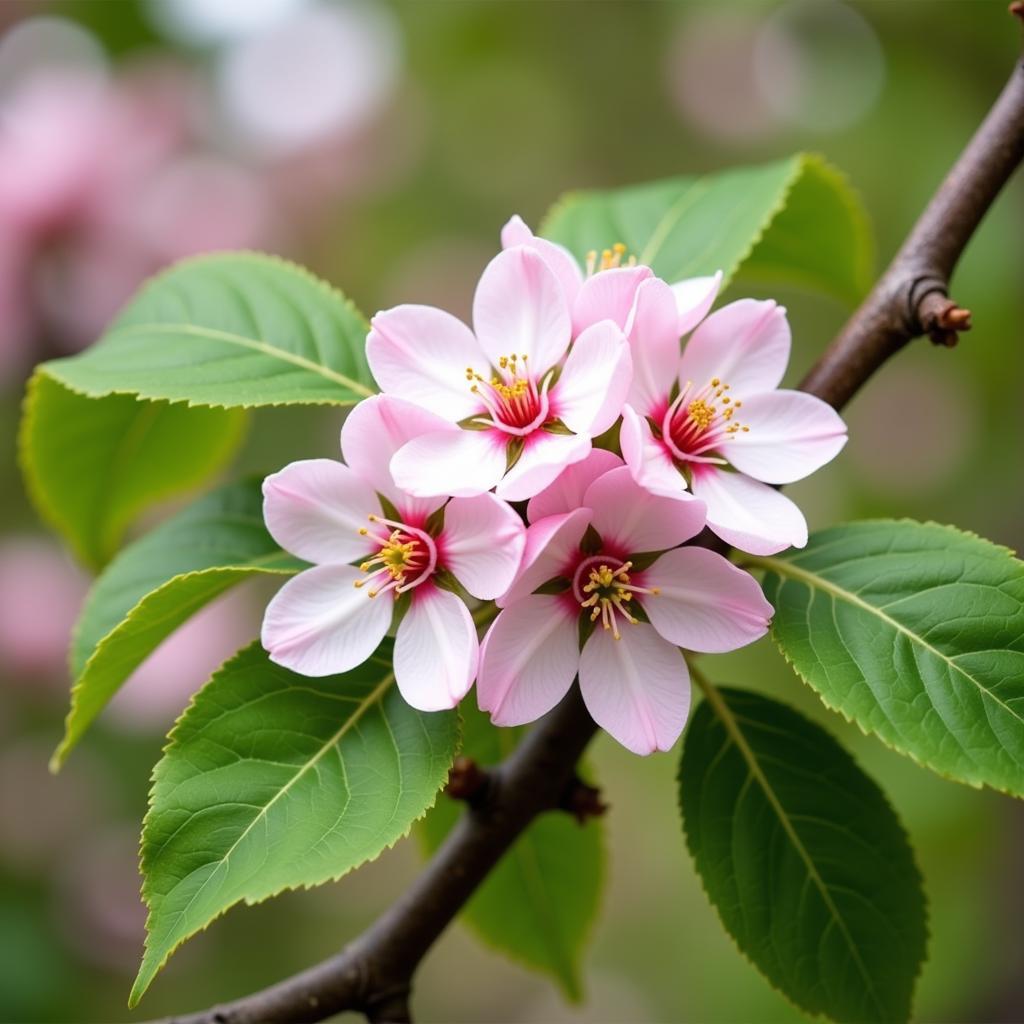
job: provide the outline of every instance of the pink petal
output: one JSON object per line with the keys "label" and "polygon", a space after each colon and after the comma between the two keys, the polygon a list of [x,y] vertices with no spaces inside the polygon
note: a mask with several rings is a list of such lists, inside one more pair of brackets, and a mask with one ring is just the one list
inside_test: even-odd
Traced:
{"label": "pink petal", "polygon": [[722,270],[710,277],[694,278],[678,282],[671,286],[676,300],[678,316],[678,331],[680,336],[689,332],[706,316],[718,294],[722,279]]}
{"label": "pink petal", "polygon": [[471,595],[482,600],[492,600],[506,592],[511,585],[519,567],[525,543],[525,529],[521,519],[511,506],[489,493],[467,498],[453,498],[445,508],[444,527],[438,539],[439,559],[443,567],[450,570]]}
{"label": "pink petal", "polygon": [[715,377],[729,384],[734,397],[744,400],[756,393],[771,390],[777,386],[787,366],[790,351],[791,335],[784,308],[769,300],[761,302],[743,298],[724,307],[709,316],[694,332],[685,346],[679,371],[679,380],[683,384],[690,380],[696,388],[703,388]]}
{"label": "pink petal", "polygon": [[632,379],[632,365],[630,349],[621,331],[610,321],[603,321],[588,328],[577,338],[566,360],[560,377],[551,394],[551,410],[572,432],[592,437],[599,435],[611,427],[619,415]]}
{"label": "pink petal", "polygon": [[381,514],[380,503],[372,488],[350,468],[335,460],[317,459],[294,462],[263,480],[265,524],[272,537],[286,550],[300,558],[316,563],[348,563],[370,552],[374,544],[359,530],[367,528],[369,514]]}
{"label": "pink petal", "polygon": [[620,448],[634,478],[640,486],[654,494],[671,497],[683,497],[686,493],[687,484],[684,476],[680,473],[670,452],[660,439],[655,438],[648,421],[627,404],[623,409],[623,416],[620,431]]}
{"label": "pink petal", "polygon": [[514,354],[528,356],[528,369],[539,376],[557,363],[567,351],[571,335],[571,326],[567,301],[559,281],[542,256],[532,248],[520,246],[500,252],[486,267],[476,289],[473,307],[473,320],[478,342],[494,366],[501,357]]}
{"label": "pink petal", "polygon": [[440,589],[429,582],[414,589],[410,607],[397,629],[394,651],[395,679],[402,696],[412,707],[428,712],[454,708],[469,690],[476,674],[479,648],[476,630],[472,617],[463,601],[453,593]]}
{"label": "pink petal", "polygon": [[604,449],[595,448],[583,459],[569,466],[545,489],[530,499],[527,509],[528,522],[534,523],[545,517],[573,511],[583,505],[583,495],[591,482],[609,470],[624,465],[617,455]]}
{"label": "pink petal", "polygon": [[643,413],[660,419],[668,405],[668,397],[678,372],[681,356],[680,337],[676,300],[671,287],[657,277],[642,281],[637,291],[635,302],[626,327],[633,359],[633,379],[627,402]]}
{"label": "pink petal", "polygon": [[443,502],[443,498],[413,498],[397,487],[391,475],[389,466],[393,455],[410,440],[425,433],[442,431],[457,432],[461,429],[417,405],[394,397],[381,395],[366,399],[356,405],[347,416],[341,431],[341,449],[346,462],[364,480],[396,506],[405,521],[412,525],[419,525]]}
{"label": "pink petal", "polygon": [[601,536],[607,550],[623,557],[642,552],[662,551],[676,546],[696,535],[705,526],[705,510],[703,502],[651,494],[636,483],[628,467],[620,467],[605,474],[590,485],[584,497],[585,504],[593,510],[592,524]]}
{"label": "pink petal", "polygon": [[525,724],[542,716],[559,702],[571,686],[579,664],[576,611],[561,596],[535,595],[518,601],[501,612],[490,628],[482,646],[477,683],[477,695],[480,708],[490,713],[494,724],[505,726]]}
{"label": "pink petal", "polygon": [[697,547],[684,547],[665,553],[646,570],[633,574],[633,581],[643,587],[660,588],[660,593],[653,596],[643,595],[642,604],[652,626],[670,643],[691,650],[710,653],[730,651],[745,646],[766,634],[773,611],[754,578],[716,553]]}
{"label": "pink petal", "polygon": [[670,749],[681,733],[687,719],[690,702],[690,683],[686,662],[678,649],[660,637],[651,625],[640,623],[622,626],[621,639],[616,641],[609,630],[596,629],[584,646],[579,665],[580,686],[585,703],[595,722],[633,753],[643,755]]}
{"label": "pink petal", "polygon": [[465,372],[469,368],[484,376],[489,376],[490,370],[485,356],[469,328],[456,318],[437,308],[421,305],[402,305],[380,313],[373,317],[366,345],[367,358],[374,377],[383,391],[415,403],[452,422],[457,422],[480,410],[481,404],[471,391]]}
{"label": "pink petal", "polygon": [[713,465],[691,464],[692,486],[695,496],[707,504],[707,526],[724,540],[741,550],[757,555],[773,554],[790,546],[805,547],[807,540],[807,525],[802,513],[792,501],[773,488],[737,472],[724,471]]}
{"label": "pink petal", "polygon": [[525,598],[544,583],[558,576],[571,574],[580,558],[579,545],[589,524],[592,513],[589,508],[577,508],[570,512],[550,516],[536,522],[527,529],[524,550],[519,570],[510,590],[496,602],[503,607]]}
{"label": "pink petal", "polygon": [[744,401],[738,418],[749,430],[736,432],[722,450],[730,462],[743,473],[766,483],[785,484],[802,479],[833,459],[844,446],[847,439],[846,425],[833,408],[814,396],[798,391],[780,390],[753,395]]}
{"label": "pink petal", "polygon": [[591,449],[590,437],[573,434],[556,434],[539,428],[524,439],[525,443],[519,458],[497,486],[495,494],[507,501],[517,501],[531,498],[549,485],[565,467],[585,458]]}
{"label": "pink petal", "polygon": [[347,565],[324,565],[305,570],[284,584],[268,605],[263,622],[261,640],[272,661],[306,676],[319,677],[348,671],[365,661],[378,647],[391,623],[394,601],[390,593],[373,599],[368,596],[367,588],[356,589],[354,582],[365,577],[358,569]]}
{"label": "pink petal", "polygon": [[558,279],[568,304],[571,305],[583,281],[581,269],[575,259],[566,248],[535,235],[517,214],[511,218],[502,229],[501,236],[502,248],[507,249],[520,245],[526,245],[540,254]]}
{"label": "pink petal", "polygon": [[420,497],[436,495],[470,496],[488,491],[501,479],[506,467],[506,437],[498,432],[487,430],[467,430],[459,428],[453,431],[437,431],[414,438],[397,451],[391,460],[390,470],[399,488]]}
{"label": "pink petal", "polygon": [[588,327],[606,319],[612,320],[619,328],[624,330],[634,303],[637,291],[642,282],[654,276],[650,268],[642,265],[633,267],[621,267],[598,272],[585,280],[576,297],[572,309],[573,333],[577,336]]}

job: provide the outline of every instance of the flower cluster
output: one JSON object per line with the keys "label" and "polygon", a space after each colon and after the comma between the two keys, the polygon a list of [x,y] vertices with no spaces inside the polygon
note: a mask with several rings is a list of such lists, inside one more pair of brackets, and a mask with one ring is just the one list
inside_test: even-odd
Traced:
{"label": "flower cluster", "polygon": [[[590,256],[582,269],[565,249],[532,234],[517,216],[502,231],[503,250],[487,266],[475,292],[472,329],[436,307],[405,305],[375,315],[367,341],[367,359],[382,393],[357,405],[343,425],[341,462],[320,459],[294,463],[265,480],[266,526],[284,549],[315,564],[286,583],[267,608],[262,640],[273,661],[309,676],[346,672],[372,656],[397,619],[393,660],[396,683],[409,704],[426,711],[454,707],[476,681],[479,705],[499,725],[521,725],[551,710],[576,679],[594,720],[630,750],[643,754],[670,748],[683,729],[689,706],[689,678],[682,650],[723,653],[764,636],[773,612],[753,577],[710,549],[683,545],[706,527],[740,550],[763,555],[806,543],[806,523],[798,508],[772,486],[801,479],[834,457],[846,441],[845,424],[830,407],[809,395],[777,388],[789,358],[790,334],[784,310],[771,301],[738,300],[709,315],[722,275],[668,284],[618,246]],[[480,643],[476,623],[491,623]]]}

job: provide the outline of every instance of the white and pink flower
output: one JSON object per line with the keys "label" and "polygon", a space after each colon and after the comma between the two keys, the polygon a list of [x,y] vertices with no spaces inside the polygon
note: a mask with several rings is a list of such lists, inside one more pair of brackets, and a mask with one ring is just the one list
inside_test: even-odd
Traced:
{"label": "white and pink flower", "polygon": [[[616,455],[597,449],[584,460],[567,468],[549,488],[531,500],[525,550],[517,579],[497,603],[503,607],[482,644],[477,686],[479,704],[498,725],[519,725],[541,717],[561,700],[578,674],[583,699],[596,722],[629,749],[642,755],[671,747],[686,724],[690,698],[689,674],[679,647],[702,652],[722,652],[743,646],[766,634],[772,610],[754,579],[716,553],[697,547],[678,547],[704,527],[704,504],[656,495],[642,489]],[[592,630],[580,649],[581,627]]]}
{"label": "white and pink flower", "polygon": [[490,601],[506,591],[513,581],[524,546],[524,525],[511,507],[490,493],[458,498],[412,496],[396,486],[388,467],[394,453],[413,437],[436,428],[438,417],[401,399],[379,396],[362,401],[350,414],[342,429],[341,446],[345,463],[323,458],[297,462],[266,478],[264,514],[268,530],[284,549],[314,565],[288,581],[267,606],[261,639],[272,660],[305,676],[322,676],[345,672],[369,659],[390,629],[398,598],[407,594],[410,600],[397,629],[394,651],[395,679],[405,700],[424,712],[454,707],[472,685],[477,669],[479,647],[475,623],[464,601],[446,585],[453,579],[473,597]]}
{"label": "white and pink flower", "polygon": [[689,490],[707,505],[707,525],[725,541],[747,552],[764,555],[807,543],[807,524],[798,506],[772,486],[800,480],[831,460],[846,443],[846,427],[839,415],[823,401],[802,392],[777,389],[789,360],[791,337],[784,309],[771,301],[738,300],[713,313],[696,328],[680,356],[675,294],[664,282],[652,278],[639,286],[628,330],[635,370],[620,432],[621,451],[636,480],[654,494],[682,497]]}
{"label": "white and pink flower", "polygon": [[545,258],[531,246],[514,246],[497,255],[485,269],[476,290],[473,309],[474,331],[446,312],[429,306],[403,305],[375,315],[367,342],[367,355],[373,374],[384,392],[416,404],[439,418],[438,427],[411,440],[396,453],[391,466],[395,479],[409,494],[471,496],[496,488],[497,495],[508,500],[527,499],[547,486],[563,468],[584,458],[592,448],[592,438],[606,431],[618,419],[631,379],[630,351],[622,330],[608,318],[592,323],[574,338],[571,307],[562,282]]}

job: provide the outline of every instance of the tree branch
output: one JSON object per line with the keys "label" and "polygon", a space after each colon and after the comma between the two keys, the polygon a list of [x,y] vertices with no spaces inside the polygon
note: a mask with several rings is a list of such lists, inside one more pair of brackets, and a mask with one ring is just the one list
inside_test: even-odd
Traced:
{"label": "tree branch", "polygon": [[[408,1002],[413,975],[423,957],[514,841],[539,814],[565,806],[578,760],[596,729],[575,686],[562,703],[531,731],[505,763],[487,773],[480,787],[473,786],[466,813],[416,881],[368,930],[333,957],[274,986],[223,1006],[165,1021],[160,1024],[304,1024],[319,1021],[345,1010],[361,1010],[371,1022],[399,1023],[411,1020]],[[884,362],[913,338],[928,333],[937,343],[950,344],[969,326],[969,314],[947,298],[948,282],[960,255],[1005,182],[1024,157],[1024,63],[1018,62],[1005,89],[872,291],[800,386],[840,409]]]}

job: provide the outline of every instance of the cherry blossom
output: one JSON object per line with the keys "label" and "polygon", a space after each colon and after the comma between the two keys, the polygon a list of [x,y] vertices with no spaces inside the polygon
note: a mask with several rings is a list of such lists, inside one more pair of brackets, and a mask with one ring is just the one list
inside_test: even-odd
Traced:
{"label": "cherry blossom", "polygon": [[438,418],[438,428],[422,433],[398,450],[390,466],[396,481],[408,494],[469,496],[495,489],[498,496],[510,500],[526,499],[544,489],[566,466],[585,458],[594,439],[617,420],[631,379],[631,355],[621,328],[605,317],[574,336],[569,302],[559,278],[542,255],[530,246],[515,246],[500,253],[486,267],[475,292],[472,330],[450,314],[430,306],[403,305],[375,315],[367,342],[367,358],[381,390],[418,405]]}
{"label": "cherry blossom", "polygon": [[697,547],[678,547],[704,527],[704,503],[652,494],[639,486],[617,455],[597,449],[586,459],[567,468],[550,487],[531,501],[524,556],[514,583],[498,601],[502,609],[483,641],[477,685],[479,704],[499,726],[520,725],[542,716],[561,700],[578,674],[583,698],[595,721],[631,751],[646,754],[671,747],[685,726],[690,700],[689,674],[680,649],[718,653],[743,646],[765,635],[772,611],[754,578],[716,553]]}
{"label": "cherry blossom", "polygon": [[507,590],[515,575],[524,545],[524,525],[511,507],[489,493],[459,499],[413,497],[396,486],[388,467],[394,452],[415,435],[436,430],[441,420],[430,412],[398,399],[379,396],[362,401],[350,414],[342,428],[341,447],[345,463],[324,458],[294,462],[264,481],[266,527],[284,549],[314,565],[288,581],[267,606],[261,640],[273,661],[309,677],[346,672],[370,658],[390,628],[399,598],[408,594],[408,605],[398,624],[394,650],[395,679],[405,701],[424,712],[454,707],[469,689],[476,674],[479,647],[475,623],[463,599],[450,589],[453,579],[475,598],[489,601]]}
{"label": "cherry blossom", "polygon": [[808,394],[778,388],[789,358],[791,337],[784,309],[772,301],[738,300],[713,313],[694,330],[680,357],[675,296],[664,282],[650,278],[638,288],[628,331],[635,370],[620,432],[621,451],[636,480],[654,494],[682,497],[689,490],[707,505],[707,526],[729,543],[749,553],[764,555],[807,543],[807,524],[797,504],[771,486],[800,480],[831,460],[846,443],[846,426],[831,406]]}

